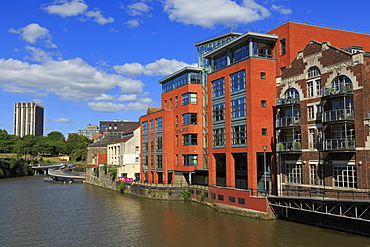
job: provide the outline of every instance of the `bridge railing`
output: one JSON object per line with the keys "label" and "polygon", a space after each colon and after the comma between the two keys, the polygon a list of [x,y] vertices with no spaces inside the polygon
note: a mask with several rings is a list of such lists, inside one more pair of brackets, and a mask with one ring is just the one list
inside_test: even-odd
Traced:
{"label": "bridge railing", "polygon": [[348,189],[336,189],[321,187],[312,187],[290,186],[284,186],[283,190],[280,194],[281,196],[292,197],[318,198],[327,199],[333,199],[356,200],[370,200],[370,191],[366,191],[353,189],[354,190]]}

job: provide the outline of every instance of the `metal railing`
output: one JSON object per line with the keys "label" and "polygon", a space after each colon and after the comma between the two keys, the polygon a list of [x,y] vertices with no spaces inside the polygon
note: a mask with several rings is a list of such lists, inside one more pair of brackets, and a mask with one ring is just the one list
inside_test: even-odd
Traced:
{"label": "metal railing", "polygon": [[355,139],[351,138],[339,138],[337,139],[326,139],[324,143],[324,150],[355,150]]}
{"label": "metal railing", "polygon": [[277,145],[277,151],[283,152],[286,151],[301,151],[302,149],[301,144],[301,140],[293,140],[295,141],[285,142],[278,142]]}
{"label": "metal railing", "polygon": [[346,120],[354,120],[354,113],[353,109],[338,109],[334,110],[326,111],[324,113],[324,117],[323,122],[339,121]]}
{"label": "metal railing", "polygon": [[276,127],[283,127],[296,126],[300,126],[301,124],[300,117],[281,117],[276,120]]}
{"label": "metal railing", "polygon": [[286,97],[282,98],[278,98],[277,97],[276,102],[277,107],[278,105],[293,104],[298,104],[300,103],[300,99],[298,95],[296,96]]}
{"label": "metal railing", "polygon": [[353,93],[353,87],[351,83],[345,83],[347,84],[342,84],[337,87],[325,87],[324,90],[324,96],[334,95],[338,94],[349,93]]}

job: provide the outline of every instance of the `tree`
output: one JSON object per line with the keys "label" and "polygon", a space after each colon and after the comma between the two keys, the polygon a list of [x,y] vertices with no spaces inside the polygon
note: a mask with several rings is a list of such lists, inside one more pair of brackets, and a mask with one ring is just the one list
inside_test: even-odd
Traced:
{"label": "tree", "polygon": [[91,142],[87,137],[78,135],[79,134],[70,134],[66,144],[66,153],[71,154],[76,149],[81,149],[85,150],[87,146],[87,145],[91,144]]}
{"label": "tree", "polygon": [[9,153],[13,151],[14,144],[20,139],[18,136],[13,135],[9,135],[6,130],[1,130],[0,128],[0,153]]}

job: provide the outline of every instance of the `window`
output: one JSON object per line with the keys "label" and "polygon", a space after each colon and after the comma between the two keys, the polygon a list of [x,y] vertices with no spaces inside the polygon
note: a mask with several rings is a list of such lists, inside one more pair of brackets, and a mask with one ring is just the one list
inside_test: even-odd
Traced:
{"label": "window", "polygon": [[243,70],[238,72],[237,72],[230,75],[231,87],[231,92],[237,92],[235,91],[245,90],[245,70]]}
{"label": "window", "polygon": [[314,106],[312,105],[307,107],[308,111],[308,119],[314,119],[315,116],[314,111]]}
{"label": "window", "polygon": [[317,76],[321,75],[320,69],[316,66],[312,66],[314,67],[310,67],[308,70],[308,78],[316,77]]}
{"label": "window", "polygon": [[266,108],[267,107],[266,104],[266,100],[261,100],[261,106],[262,108]]}
{"label": "window", "polygon": [[260,72],[260,79],[261,79],[265,80],[266,78],[266,73],[264,72]]}
{"label": "window", "polygon": [[178,96],[176,96],[175,99],[175,107],[178,107]]}
{"label": "window", "polygon": [[228,202],[231,203],[235,203],[235,197],[229,196],[228,197]]}
{"label": "window", "polygon": [[178,127],[178,115],[176,115],[175,118],[175,126]]}
{"label": "window", "polygon": [[218,195],[218,200],[220,201],[224,201],[224,195],[222,195],[218,194],[217,197]]}
{"label": "window", "polygon": [[135,157],[135,163],[139,163],[140,162],[140,158],[139,157]]}
{"label": "window", "polygon": [[179,140],[178,135],[176,135],[175,138],[175,142],[176,146],[178,146]]}
{"label": "window", "polygon": [[356,182],[356,166],[354,165],[334,165],[333,170],[333,172],[334,186],[339,187],[351,188],[355,188],[357,187]]}
{"label": "window", "polygon": [[162,136],[157,136],[156,139],[156,149],[158,150],[162,150]]}
{"label": "window", "polygon": [[231,100],[232,110],[232,117],[233,119],[245,117],[246,115],[246,100],[245,96],[243,97],[242,97],[234,99]]}
{"label": "window", "polygon": [[310,81],[308,82],[307,83],[308,97],[313,97],[314,96],[313,83],[314,82]]}
{"label": "window", "polygon": [[219,55],[213,60],[214,66],[213,66],[215,70],[217,70],[223,68],[227,66],[227,55],[225,52]]}
{"label": "window", "polygon": [[135,146],[135,151],[139,151],[139,146]]}
{"label": "window", "polygon": [[161,133],[162,131],[162,121],[163,123],[162,118],[157,118],[156,121],[156,131],[157,133]]}
{"label": "window", "polygon": [[217,103],[213,105],[213,120],[214,122],[221,121],[225,120],[225,103],[223,102],[221,103]]}
{"label": "window", "polygon": [[332,83],[332,91],[334,91],[334,93],[341,93],[343,92],[348,93],[352,93],[352,83],[350,79],[346,76],[345,75],[341,75],[337,77],[336,77]]}
{"label": "window", "polygon": [[194,154],[187,154],[183,155],[183,165],[186,166],[197,166],[198,164],[198,155]]}
{"label": "window", "polygon": [[310,184],[312,185],[316,185],[317,178],[316,180],[317,173],[316,170],[316,165],[314,164],[310,164]]}
{"label": "window", "polygon": [[212,82],[212,91],[213,89],[212,94],[213,98],[216,98],[224,95],[225,94],[224,87],[224,78],[219,78],[221,79],[218,79]]}
{"label": "window", "polygon": [[308,135],[309,149],[314,149],[315,147],[315,129],[311,128],[312,129],[309,129]]}
{"label": "window", "polygon": [[232,129],[232,143],[233,145],[237,145],[246,144],[246,125],[241,125],[237,126],[233,126]]}
{"label": "window", "polygon": [[184,147],[186,145],[197,145],[197,134],[184,134],[182,135],[183,137],[183,143]]}
{"label": "window", "polygon": [[163,159],[162,155],[156,155],[156,168],[158,169],[162,169],[163,168],[163,164],[162,159]]}
{"label": "window", "polygon": [[170,109],[173,109],[173,105],[172,98],[170,100]]}
{"label": "window", "polygon": [[234,48],[231,49],[232,61],[234,63],[235,63],[244,59],[248,57],[249,55],[249,47],[247,42],[243,42],[243,43],[239,45]]}
{"label": "window", "polygon": [[286,53],[286,41],[287,40],[284,39],[280,40],[281,54],[281,55],[285,55]]}
{"label": "window", "polygon": [[183,123],[183,125],[196,125],[197,123],[197,113],[186,113],[182,115]]}
{"label": "window", "polygon": [[324,185],[324,166],[323,164],[319,164],[318,171],[318,177],[319,185]]}
{"label": "window", "polygon": [[267,136],[267,129],[266,128],[262,128],[262,136]]}
{"label": "window", "polygon": [[318,96],[322,95],[322,87],[321,80],[315,80],[316,86],[316,95]]}
{"label": "window", "polygon": [[186,93],[182,95],[182,103],[183,105],[192,104],[197,104],[197,94],[195,93]]}
{"label": "window", "polygon": [[245,198],[238,198],[238,204],[243,205],[245,205]]}
{"label": "window", "polygon": [[148,135],[148,122],[146,121],[144,122],[142,122],[143,130],[143,135]]}
{"label": "window", "polygon": [[301,184],[302,182],[302,165],[300,164],[286,164],[286,169],[287,183],[296,183]]}
{"label": "window", "polygon": [[226,140],[225,132],[225,128],[216,128],[218,129],[213,129],[213,146],[221,146],[225,145],[225,138]]}
{"label": "window", "polygon": [[316,107],[316,119],[321,120],[322,118],[322,105],[321,104],[317,104]]}

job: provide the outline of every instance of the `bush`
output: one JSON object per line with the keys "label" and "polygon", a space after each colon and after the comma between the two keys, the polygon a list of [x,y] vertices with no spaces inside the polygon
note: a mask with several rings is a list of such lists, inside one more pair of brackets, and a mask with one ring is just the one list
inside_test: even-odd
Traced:
{"label": "bush", "polygon": [[117,188],[122,194],[126,189],[127,187],[125,183],[123,182],[119,182],[119,183],[117,187]]}

